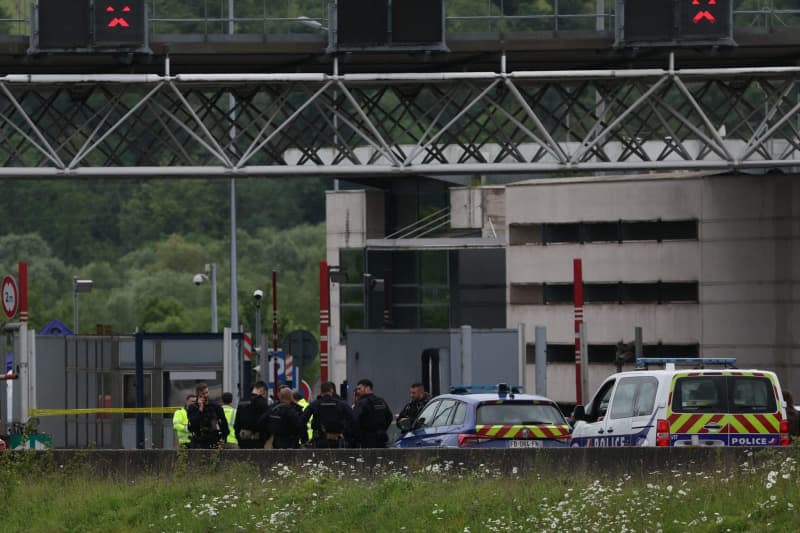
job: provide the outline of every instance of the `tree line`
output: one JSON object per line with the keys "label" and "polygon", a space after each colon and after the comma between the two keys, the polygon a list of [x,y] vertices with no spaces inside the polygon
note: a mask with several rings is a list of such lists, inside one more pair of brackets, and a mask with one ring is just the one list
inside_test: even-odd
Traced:
{"label": "tree line", "polygon": [[[80,333],[94,333],[96,324],[110,324],[115,333],[129,334],[138,329],[153,332],[208,332],[211,326],[210,286],[192,284],[194,274],[203,272],[205,263],[217,264],[219,328],[230,325],[230,183],[226,180],[94,180],[2,180],[0,184],[0,274],[16,274],[18,261],[28,261],[30,324],[38,330],[55,317],[72,328],[72,277],[93,279],[93,291],[79,295]],[[306,179],[237,179],[238,310],[241,324],[252,331],[255,310],[251,294],[257,287],[265,291],[265,301],[271,301],[271,270],[278,271],[278,299],[281,335],[298,328],[316,332],[318,325],[318,265],[325,255],[324,204],[325,180]],[[270,310],[265,310],[263,323],[268,324]]]}

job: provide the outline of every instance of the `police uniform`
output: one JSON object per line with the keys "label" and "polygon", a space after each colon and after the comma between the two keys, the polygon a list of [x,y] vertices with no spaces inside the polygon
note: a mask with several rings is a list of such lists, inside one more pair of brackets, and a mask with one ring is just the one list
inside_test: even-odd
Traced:
{"label": "police uniform", "polygon": [[267,414],[262,417],[261,425],[273,436],[272,447],[275,449],[288,449],[299,448],[301,444],[307,441],[306,425],[302,422],[302,412],[299,407],[293,403],[289,404],[281,402],[271,408]]}
{"label": "police uniform", "polygon": [[312,442],[315,448],[338,448],[347,446],[347,441],[351,439],[354,423],[353,412],[349,405],[334,395],[325,394],[312,402],[303,412],[303,422],[307,423],[310,419],[313,432],[313,438]]}
{"label": "police uniform", "polygon": [[259,427],[259,421],[263,415],[269,411],[269,401],[261,395],[253,394],[249,402],[242,402],[236,412],[233,428],[240,449],[259,449],[264,448],[267,438],[266,432]]}
{"label": "police uniform", "polygon": [[413,400],[404,406],[403,410],[398,414],[397,421],[399,422],[405,419],[415,420],[418,415],[428,403],[431,397],[426,393],[423,399],[419,400]]}
{"label": "police uniform", "polygon": [[361,448],[385,448],[388,441],[387,431],[393,419],[392,413],[387,403],[381,398],[371,393],[362,396],[356,406],[354,413],[358,443]]}
{"label": "police uniform", "polygon": [[229,430],[225,414],[221,406],[211,401],[208,401],[202,413],[197,404],[190,405],[188,409],[189,428],[191,435],[190,448],[217,448],[222,440],[223,443],[229,434]]}

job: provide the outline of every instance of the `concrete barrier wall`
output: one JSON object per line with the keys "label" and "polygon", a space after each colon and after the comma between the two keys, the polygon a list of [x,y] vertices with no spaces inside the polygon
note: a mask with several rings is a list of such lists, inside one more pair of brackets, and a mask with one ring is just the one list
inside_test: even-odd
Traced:
{"label": "concrete barrier wall", "polygon": [[361,477],[377,476],[395,472],[406,474],[422,473],[447,474],[523,475],[534,473],[543,477],[580,474],[597,475],[625,473],[634,476],[647,476],[682,468],[691,471],[729,471],[740,467],[745,463],[756,465],[799,455],[797,447],[749,450],[745,448],[693,448],[561,449],[525,450],[506,449],[486,450],[439,449],[404,450],[394,449],[292,450],[191,450],[178,452],[170,450],[57,450],[4,452],[29,465],[33,463],[46,472],[62,470],[105,476],[129,478],[143,475],[170,476],[177,472],[201,472],[218,471],[244,464],[253,465],[266,475],[288,467],[300,471],[314,468]]}

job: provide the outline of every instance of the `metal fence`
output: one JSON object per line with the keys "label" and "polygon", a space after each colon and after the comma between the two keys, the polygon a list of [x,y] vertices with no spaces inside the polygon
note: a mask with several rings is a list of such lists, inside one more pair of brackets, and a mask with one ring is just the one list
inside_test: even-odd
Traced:
{"label": "metal fence", "polygon": [[[147,0],[150,36],[179,34],[208,36],[230,34],[262,35],[318,34],[328,32],[328,0]],[[558,32],[582,31],[606,33],[614,33],[615,0],[551,0],[544,2],[533,0],[445,0],[447,34],[452,35],[473,33]],[[800,27],[800,7],[796,0],[733,0],[735,31],[768,33]],[[12,6],[0,7],[0,35],[30,35],[32,7],[29,0],[15,0]]]}

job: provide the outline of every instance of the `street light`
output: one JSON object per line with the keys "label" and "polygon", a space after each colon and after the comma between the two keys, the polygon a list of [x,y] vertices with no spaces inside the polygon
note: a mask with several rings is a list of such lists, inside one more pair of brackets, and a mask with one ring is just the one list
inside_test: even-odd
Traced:
{"label": "street light", "polygon": [[346,283],[348,280],[348,273],[341,266],[331,265],[328,268],[329,281],[332,283]]}
{"label": "street light", "polygon": [[310,18],[311,17],[301,15],[301,16],[296,17],[296,20],[302,25],[312,29],[327,32],[329,27],[324,26],[319,20]]}
{"label": "street light", "polygon": [[263,376],[267,373],[262,373],[262,369],[265,368],[261,359],[263,351],[262,340],[262,330],[261,326],[262,322],[261,306],[264,295],[263,290],[258,289],[253,292],[254,303],[256,310],[255,320],[254,343],[254,350],[256,354],[257,367],[256,372]]}
{"label": "street light", "polygon": [[84,293],[92,291],[93,281],[89,279],[79,279],[78,276],[73,276],[73,331],[75,335],[79,335],[79,323],[78,300],[78,293],[84,292]]}
{"label": "street light", "polygon": [[216,268],[216,263],[210,263],[205,265],[205,273],[198,273],[194,275],[193,280],[194,284],[198,286],[205,282],[209,282],[211,289],[211,333],[218,333],[217,291]]}

